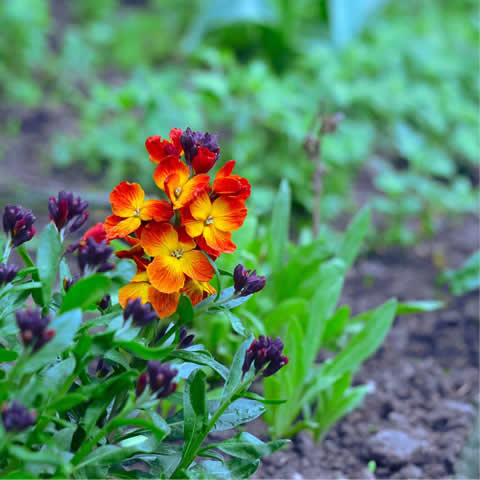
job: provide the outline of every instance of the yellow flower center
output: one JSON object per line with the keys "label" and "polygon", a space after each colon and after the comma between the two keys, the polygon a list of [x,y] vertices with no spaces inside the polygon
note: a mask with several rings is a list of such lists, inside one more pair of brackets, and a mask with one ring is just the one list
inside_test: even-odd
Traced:
{"label": "yellow flower center", "polygon": [[178,200],[178,198],[182,192],[182,187],[178,186],[180,187],[177,187],[174,191],[175,196]]}
{"label": "yellow flower center", "polygon": [[134,216],[139,217],[140,215],[140,207],[137,207],[135,211]]}
{"label": "yellow flower center", "polygon": [[175,249],[170,255],[175,258],[179,259],[182,258],[184,251],[183,249]]}
{"label": "yellow flower center", "polygon": [[207,226],[214,223],[214,220],[212,216],[208,216],[206,220],[204,221],[204,225]]}

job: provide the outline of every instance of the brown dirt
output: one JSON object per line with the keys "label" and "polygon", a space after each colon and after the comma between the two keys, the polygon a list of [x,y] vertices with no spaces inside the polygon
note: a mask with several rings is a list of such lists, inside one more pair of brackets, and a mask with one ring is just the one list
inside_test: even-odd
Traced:
{"label": "brown dirt", "polygon": [[[472,425],[478,401],[479,333],[479,312],[478,291],[456,298],[449,295],[447,289],[436,285],[439,270],[435,265],[445,258],[449,267],[457,267],[479,247],[478,219],[470,217],[461,225],[451,225],[430,241],[410,250],[395,249],[369,255],[359,260],[348,276],[341,303],[350,305],[355,313],[371,308],[394,296],[401,300],[443,299],[447,302],[446,308],[438,312],[398,317],[382,348],[360,370],[355,378],[356,383],[374,385],[374,391],[367,395],[363,406],[350,414],[335,425],[320,444],[315,444],[308,433],[302,432],[294,438],[290,448],[265,459],[256,474],[256,478],[314,479],[425,478],[451,478],[458,458]],[[368,471],[367,465],[372,459],[377,463],[374,475]]]}

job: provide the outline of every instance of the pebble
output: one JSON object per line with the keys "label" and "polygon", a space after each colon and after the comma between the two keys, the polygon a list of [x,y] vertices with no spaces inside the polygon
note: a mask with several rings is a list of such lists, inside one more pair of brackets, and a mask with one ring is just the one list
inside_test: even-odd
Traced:
{"label": "pebble", "polygon": [[399,467],[409,463],[422,448],[429,446],[426,441],[416,439],[410,436],[406,433],[399,430],[383,430],[374,435],[368,440],[367,445],[368,452],[370,457],[381,464],[386,465]]}
{"label": "pebble", "polygon": [[419,467],[410,464],[402,468],[402,469],[395,473],[395,475],[391,478],[398,479],[421,479],[423,476],[423,472]]}

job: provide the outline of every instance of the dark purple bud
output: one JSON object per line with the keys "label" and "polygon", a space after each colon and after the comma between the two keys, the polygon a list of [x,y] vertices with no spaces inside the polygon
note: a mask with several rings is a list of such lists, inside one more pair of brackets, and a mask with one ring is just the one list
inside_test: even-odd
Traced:
{"label": "dark purple bud", "polygon": [[30,210],[17,205],[6,205],[3,216],[3,227],[6,235],[10,237],[12,246],[16,247],[28,241],[32,238],[36,231],[32,224],[37,220]]}
{"label": "dark purple bud", "polygon": [[75,198],[72,192],[62,191],[58,193],[58,198],[50,197],[48,204],[48,209],[50,213],[50,218],[55,224],[59,231],[65,228],[70,223],[69,231],[73,232],[77,230],[87,221],[89,214],[87,211],[88,207],[88,202],[82,200],[80,196]]}
{"label": "dark purple bud", "polygon": [[17,274],[19,269],[14,265],[0,264],[0,286],[7,284],[13,281],[15,278]]}
{"label": "dark purple bud", "polygon": [[50,322],[50,316],[48,315],[42,316],[41,311],[39,310],[23,310],[16,312],[16,318],[17,324],[20,330],[20,338],[25,346],[33,346],[33,352],[37,351],[54,337],[55,331],[51,329],[47,330],[48,325]]}
{"label": "dark purple bud", "polygon": [[220,149],[217,138],[217,134],[211,134],[207,132],[193,131],[188,126],[181,136],[180,139],[184,152],[187,165],[191,166],[194,158],[198,153],[200,147],[205,148],[214,154],[215,153],[214,162],[217,160],[220,153]]}
{"label": "dark purple bud", "polygon": [[73,275],[75,276],[71,279],[65,278],[63,281],[63,286],[66,293],[72,286],[74,284],[80,279],[79,275]]}
{"label": "dark purple bud", "polygon": [[326,115],[323,119],[321,129],[321,134],[330,134],[335,133],[338,127],[345,117],[344,112],[337,112],[330,115]]}
{"label": "dark purple bud", "polygon": [[153,309],[150,303],[143,304],[140,298],[136,298],[136,299],[128,301],[127,305],[124,310],[124,320],[126,321],[132,316],[132,323],[137,326],[141,327],[145,327],[157,318],[157,314]]}
{"label": "dark purple bud", "polygon": [[179,349],[183,349],[187,348],[193,344],[194,339],[195,335],[193,334],[187,335],[187,330],[184,326],[180,328],[179,336],[179,340],[177,348]]}
{"label": "dark purple bud", "polygon": [[6,431],[11,432],[20,432],[35,424],[36,418],[36,412],[30,412],[23,406],[14,400],[10,406],[5,402],[2,407],[1,415],[3,424]]}
{"label": "dark purple bud", "polygon": [[158,361],[149,361],[147,365],[147,369],[148,383],[152,392],[156,394],[157,398],[165,398],[175,391],[178,384],[172,381],[178,373],[178,369],[172,369],[169,364],[163,364]]}
{"label": "dark purple bud", "polygon": [[77,250],[78,254],[77,258],[80,271],[84,274],[86,269],[93,270],[99,273],[105,272],[115,268],[115,264],[109,260],[113,252],[113,248],[108,247],[105,240],[97,243],[94,238],[90,237],[84,245],[80,245]]}
{"label": "dark purple bud", "polygon": [[246,353],[244,362],[242,367],[243,377],[250,369],[253,363],[255,367],[255,373],[258,373],[262,368],[266,367],[263,371],[262,375],[265,377],[272,375],[288,363],[288,357],[282,354],[284,343],[278,338],[273,341],[270,337],[266,337],[262,335],[257,339],[253,340],[253,341]]}
{"label": "dark purple bud", "polygon": [[139,376],[136,389],[136,397],[139,397],[144,391],[146,387],[147,383],[147,374],[148,373],[144,372]]}
{"label": "dark purple bud", "polygon": [[98,306],[102,311],[106,310],[110,307],[111,303],[111,296],[108,294],[102,298],[98,304]]}
{"label": "dark purple bud", "polygon": [[239,296],[247,296],[257,292],[261,290],[265,287],[266,283],[266,277],[256,275],[256,269],[252,272],[246,269],[242,264],[238,264],[234,270],[234,282],[235,294]]}
{"label": "dark purple bud", "polygon": [[88,366],[88,372],[90,376],[95,377],[105,377],[112,371],[112,367],[101,357],[97,357],[91,361]]}

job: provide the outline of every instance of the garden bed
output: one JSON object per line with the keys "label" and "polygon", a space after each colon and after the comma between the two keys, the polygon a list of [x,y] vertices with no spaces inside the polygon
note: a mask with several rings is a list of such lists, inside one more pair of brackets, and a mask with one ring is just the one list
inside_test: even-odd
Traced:
{"label": "garden bed", "polygon": [[[435,313],[398,317],[382,348],[358,372],[356,379],[359,383],[372,385],[372,394],[367,395],[364,405],[337,423],[317,446],[308,434],[303,432],[295,437],[289,449],[279,452],[264,460],[255,478],[320,478],[325,479],[348,478],[444,478],[453,475],[456,462],[472,427],[478,395],[478,291],[459,297],[451,297],[445,288],[435,287],[439,271],[432,261],[432,257],[447,258],[450,267],[458,267],[478,246],[478,219],[470,217],[461,225],[448,225],[432,240],[409,250],[397,249],[369,255],[359,260],[348,277],[341,303],[351,305],[356,313],[379,304],[392,296],[402,299],[425,299],[440,298],[446,302],[446,308]],[[372,460],[377,464],[373,475],[366,466]]]}

